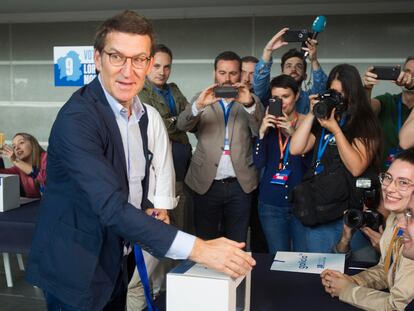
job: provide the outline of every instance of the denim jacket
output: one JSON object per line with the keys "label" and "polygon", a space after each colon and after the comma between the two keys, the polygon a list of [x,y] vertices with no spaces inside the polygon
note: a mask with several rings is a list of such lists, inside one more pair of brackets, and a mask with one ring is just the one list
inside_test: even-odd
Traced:
{"label": "denim jacket", "polygon": [[[265,107],[268,105],[268,100],[271,96],[270,89],[270,77],[271,67],[274,61],[270,60],[267,64],[263,59],[260,59],[255,68],[253,80],[253,85],[254,93],[258,96]],[[325,91],[328,77],[322,69],[321,67],[312,73],[313,82],[312,87],[308,90],[300,90],[300,94],[299,98],[296,103],[296,112],[303,114],[307,114],[309,111],[309,95],[313,94],[317,94]]]}

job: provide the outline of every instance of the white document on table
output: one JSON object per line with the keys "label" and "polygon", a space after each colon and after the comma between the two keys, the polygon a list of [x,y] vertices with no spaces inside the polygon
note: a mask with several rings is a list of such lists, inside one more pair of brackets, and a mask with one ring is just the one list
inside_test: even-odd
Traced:
{"label": "white document on table", "polygon": [[317,253],[295,252],[284,252],[278,251],[275,256],[270,270],[281,271],[308,273],[320,274],[323,270],[330,269],[339,271],[343,273],[345,265],[345,254]]}

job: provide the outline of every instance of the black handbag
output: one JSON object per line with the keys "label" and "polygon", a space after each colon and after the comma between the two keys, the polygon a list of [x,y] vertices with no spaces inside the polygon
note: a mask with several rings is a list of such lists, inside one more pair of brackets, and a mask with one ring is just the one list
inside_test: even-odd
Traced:
{"label": "black handbag", "polygon": [[306,226],[314,226],[330,222],[341,218],[346,210],[352,207],[360,206],[362,201],[362,194],[356,187],[356,178],[351,175],[345,167],[342,162],[338,162],[328,168],[330,169],[318,175],[314,175],[309,179],[304,181],[293,189],[290,199],[292,206],[294,215]]}

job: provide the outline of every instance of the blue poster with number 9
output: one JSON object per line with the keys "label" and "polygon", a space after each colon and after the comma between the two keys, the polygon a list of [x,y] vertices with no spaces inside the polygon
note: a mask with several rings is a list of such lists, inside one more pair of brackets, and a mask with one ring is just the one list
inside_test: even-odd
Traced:
{"label": "blue poster with number 9", "polygon": [[96,77],[95,66],[93,59],[93,46],[78,46],[76,47],[54,47],[54,76],[55,86],[82,86],[87,84]]}

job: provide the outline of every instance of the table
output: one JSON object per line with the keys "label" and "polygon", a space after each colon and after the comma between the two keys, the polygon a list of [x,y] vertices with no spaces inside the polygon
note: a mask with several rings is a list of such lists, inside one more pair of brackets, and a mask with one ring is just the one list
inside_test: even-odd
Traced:
{"label": "table", "polygon": [[[310,311],[330,310],[341,311],[359,310],[359,309],[340,301],[336,298],[333,298],[324,291],[319,275],[315,274],[298,273],[277,271],[270,270],[274,255],[268,254],[252,254],[258,265],[252,270],[251,281],[251,311],[303,310]],[[166,310],[165,301],[166,296],[164,292],[155,302],[160,311]]]}
{"label": "table", "polygon": [[40,202],[41,201],[35,201],[5,212],[0,212],[0,252],[15,253],[29,253],[35,229]]}

